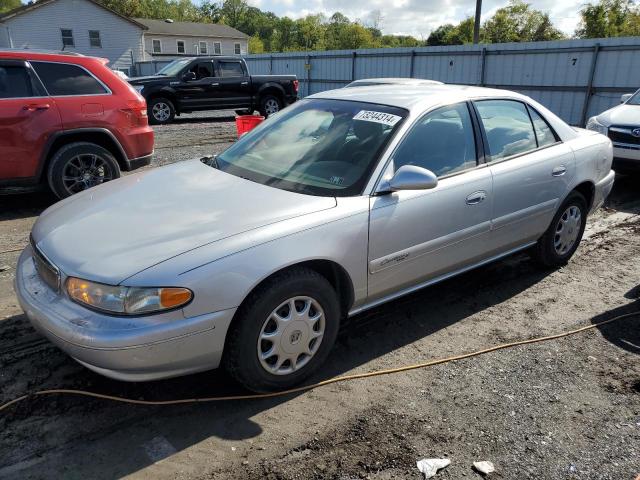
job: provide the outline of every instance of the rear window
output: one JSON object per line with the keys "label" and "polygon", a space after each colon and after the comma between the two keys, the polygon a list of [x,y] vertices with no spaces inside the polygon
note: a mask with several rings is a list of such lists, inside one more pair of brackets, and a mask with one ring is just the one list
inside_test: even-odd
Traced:
{"label": "rear window", "polygon": [[219,61],[218,66],[220,73],[220,77],[240,77],[245,76],[240,62],[231,62]]}
{"label": "rear window", "polygon": [[75,65],[51,62],[32,62],[33,67],[42,81],[50,96],[94,95],[109,93],[107,89],[93,76],[89,72],[82,68]]}
{"label": "rear window", "polygon": [[25,98],[38,96],[42,96],[43,94],[32,81],[31,76],[26,68],[21,66],[0,66],[0,99],[5,98]]}

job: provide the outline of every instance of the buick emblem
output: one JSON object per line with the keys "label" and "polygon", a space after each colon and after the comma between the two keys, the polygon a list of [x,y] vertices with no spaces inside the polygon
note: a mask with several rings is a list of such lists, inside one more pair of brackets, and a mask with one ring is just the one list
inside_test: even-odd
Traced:
{"label": "buick emblem", "polygon": [[640,128],[636,128],[631,131],[631,132],[634,137],[640,137]]}
{"label": "buick emblem", "polygon": [[295,330],[290,336],[290,342],[291,344],[295,344],[299,342],[301,338],[302,334],[303,333],[299,330]]}

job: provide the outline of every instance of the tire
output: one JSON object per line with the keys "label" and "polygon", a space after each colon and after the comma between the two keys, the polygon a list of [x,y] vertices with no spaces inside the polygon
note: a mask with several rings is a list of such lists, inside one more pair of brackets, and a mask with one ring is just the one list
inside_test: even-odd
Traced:
{"label": "tire", "polygon": [[275,114],[283,108],[283,103],[281,99],[273,95],[266,95],[260,99],[260,114],[266,118],[270,115]]}
{"label": "tire", "polygon": [[558,210],[549,227],[533,248],[532,255],[535,261],[545,267],[558,267],[566,265],[578,247],[582,238],[586,224],[587,213],[587,203],[583,195],[574,191],[567,197]]}
{"label": "tire", "polygon": [[249,109],[244,109],[246,110],[236,110],[235,113],[239,116],[251,115],[253,114],[253,110]]}
{"label": "tire", "polygon": [[[255,392],[268,392],[290,388],[308,378],[326,359],[336,339],[340,321],[340,309],[337,295],[330,283],[315,271],[305,268],[296,268],[275,275],[250,294],[239,309],[228,332],[223,361],[224,368],[235,380],[246,388]],[[292,322],[290,300],[294,300],[296,311],[300,317]],[[272,335],[277,341],[258,339]],[[292,358],[296,358],[297,368],[293,368]],[[297,353],[306,348],[311,354]],[[275,321],[275,314],[280,316],[280,322]],[[267,352],[261,360],[260,353]]]}
{"label": "tire", "polygon": [[120,168],[113,154],[101,146],[86,142],[74,142],[61,147],[53,156],[48,168],[48,182],[51,189],[56,196],[61,199],[92,187],[120,177]]}
{"label": "tire", "polygon": [[163,97],[158,97],[152,99],[148,104],[148,115],[149,123],[155,125],[160,125],[167,124],[172,122],[176,114],[174,105],[172,101]]}

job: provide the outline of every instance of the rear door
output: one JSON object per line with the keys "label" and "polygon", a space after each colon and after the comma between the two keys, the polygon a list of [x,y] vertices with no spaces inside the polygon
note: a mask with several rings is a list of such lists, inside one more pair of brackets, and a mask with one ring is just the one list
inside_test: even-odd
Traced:
{"label": "rear door", "polygon": [[429,169],[438,176],[438,186],[429,190],[401,191],[371,197],[369,252],[369,297],[373,300],[436,278],[474,263],[483,258],[489,248],[488,239],[490,229],[492,194],[492,179],[488,168],[480,162],[481,146],[469,105],[464,102],[440,108],[426,114],[416,122],[392,155],[392,172],[404,165],[415,165]]}
{"label": "rear door", "polygon": [[243,62],[239,60],[216,60],[216,67],[218,76],[217,80],[220,85],[219,94],[221,105],[236,108],[248,108],[251,104],[251,97],[250,78]]}
{"label": "rear door", "polygon": [[38,176],[42,153],[48,139],[53,133],[62,129],[60,116],[55,101],[47,95],[42,85],[27,61],[0,60],[0,181],[10,179],[24,179]]}
{"label": "rear door", "polygon": [[560,203],[568,191],[575,169],[574,154],[568,146],[562,143],[546,121],[533,108],[521,101],[504,99],[474,101],[479,117],[488,151],[487,159],[494,183],[491,244],[496,251],[504,251],[537,240],[548,227]]}

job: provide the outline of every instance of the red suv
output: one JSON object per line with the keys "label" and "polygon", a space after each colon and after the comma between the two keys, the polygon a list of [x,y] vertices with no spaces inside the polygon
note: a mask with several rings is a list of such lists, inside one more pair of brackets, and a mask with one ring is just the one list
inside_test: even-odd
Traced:
{"label": "red suv", "polygon": [[121,170],[128,171],[149,164],[153,153],[154,133],[148,124],[146,103],[143,97],[106,65],[109,60],[64,53],[44,53],[27,50],[0,50],[0,186],[26,186],[47,183],[56,195],[62,198],[118,177]]}

